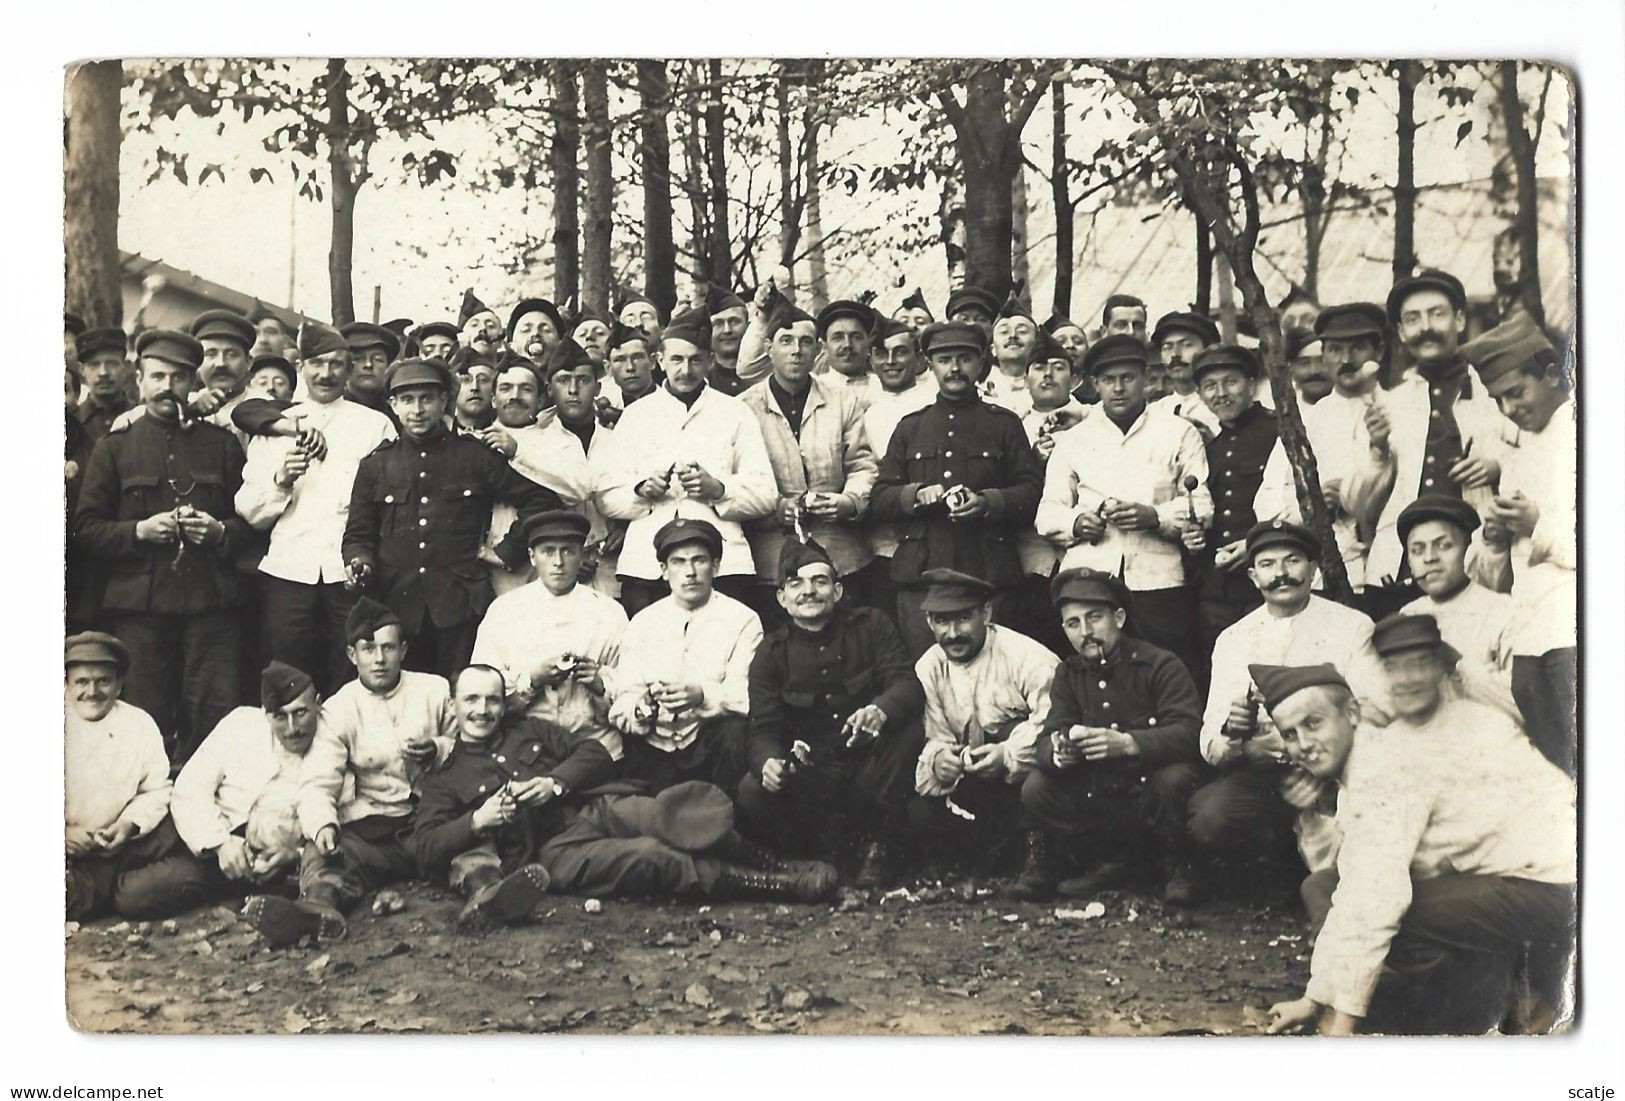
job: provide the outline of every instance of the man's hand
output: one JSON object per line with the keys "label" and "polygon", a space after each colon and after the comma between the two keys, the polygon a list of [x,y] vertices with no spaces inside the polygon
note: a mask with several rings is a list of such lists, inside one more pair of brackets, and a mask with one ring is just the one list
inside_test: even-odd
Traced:
{"label": "man's hand", "polygon": [[1198,523],[1187,522],[1181,526],[1181,543],[1189,551],[1199,551],[1205,548],[1207,544],[1207,535],[1205,529]]}
{"label": "man's hand", "polygon": [[764,791],[771,793],[777,793],[781,790],[785,774],[785,762],[778,758],[771,758],[763,763],[761,774],[761,785]]}
{"label": "man's hand", "polygon": [[309,470],[311,460],[303,450],[296,448],[285,457],[274,477],[275,484],[284,489],[291,489],[295,482]]}
{"label": "man's hand", "polygon": [[949,509],[949,518],[954,521],[962,521],[976,518],[985,515],[988,507],[985,495],[977,491],[966,488],[964,494],[964,499],[957,505],[951,505]]}
{"label": "man's hand", "polygon": [[192,393],[186,400],[197,416],[208,416],[217,411],[225,402],[225,397],[218,389],[206,388]]}
{"label": "man's hand", "polygon": [[476,433],[482,441],[510,460],[517,454],[517,440],[503,427],[494,424]]}
{"label": "man's hand", "polygon": [[841,732],[847,736],[846,745],[850,749],[862,742],[871,741],[879,736],[886,721],[886,713],[876,705],[870,704],[858,709],[845,720]]}
{"label": "man's hand", "polygon": [[935,505],[942,499],[946,491],[946,487],[939,485],[923,485],[917,490],[915,498],[915,505],[917,509],[924,509]]}
{"label": "man's hand", "polygon": [[1156,529],[1160,522],[1153,506],[1132,502],[1110,502],[1105,513],[1105,522],[1124,531],[1143,531]]}
{"label": "man's hand", "polygon": [[1487,520],[1501,526],[1512,538],[1531,537],[1540,515],[1539,506],[1531,499],[1518,495],[1510,497],[1496,496],[1489,506]]}
{"label": "man's hand", "polygon": [[1283,1002],[1273,1005],[1270,1010],[1270,1021],[1266,1028],[1267,1034],[1298,1034],[1304,1032],[1313,1025],[1321,1009],[1321,1005],[1305,996],[1290,1002]]}
{"label": "man's hand", "polygon": [[1363,420],[1372,446],[1379,454],[1387,454],[1390,446],[1391,420],[1385,408],[1375,401],[1366,406]]}
{"label": "man's hand", "polygon": [[1098,543],[1105,533],[1106,521],[1103,515],[1097,511],[1079,512],[1073,523],[1072,534],[1075,539],[1091,544]]}
{"label": "man's hand", "polygon": [[1053,451],[1055,444],[1054,436],[1048,433],[1039,435],[1032,445],[1033,451],[1041,463],[1045,464]]}
{"label": "man's hand", "polygon": [[[1051,734],[1051,745],[1052,757],[1056,767],[1064,769],[1074,767],[1083,760],[1083,753],[1079,743],[1072,740],[1067,731],[1056,731]],[[1079,731],[1086,728],[1074,726],[1072,731]]]}
{"label": "man's hand", "polygon": [[551,688],[557,688],[572,676],[581,659],[570,653],[565,653],[549,657],[541,661],[531,675],[532,685],[538,684]]}
{"label": "man's hand", "polygon": [[1245,540],[1241,539],[1221,546],[1215,550],[1214,564],[1218,568],[1233,571],[1244,566]]}
{"label": "man's hand", "polygon": [[602,680],[600,664],[594,660],[583,656],[575,656],[575,668],[570,674],[570,678],[576,682],[585,686],[590,692],[600,695],[605,691],[605,686]]}
{"label": "man's hand", "polygon": [[340,834],[339,829],[336,825],[329,824],[321,828],[313,839],[313,843],[320,854],[330,855],[338,851]]}
{"label": "man's hand", "polygon": [[101,851],[108,855],[114,855],[138,836],[139,829],[134,823],[127,821],[120,821],[94,833],[94,842]]}
{"label": "man's hand", "polygon": [[225,524],[210,515],[196,510],[186,510],[179,515],[179,526],[183,537],[188,543],[199,544],[219,542],[225,535]]}
{"label": "man's hand", "polygon": [[1126,757],[1135,757],[1139,755],[1139,746],[1131,735],[1106,728],[1090,727],[1084,729],[1084,734],[1078,744],[1085,759],[1090,760],[1112,759]]}
{"label": "man's hand", "polygon": [[524,781],[516,781],[509,785],[512,797],[518,806],[529,808],[538,807],[558,797],[560,787],[551,777],[543,776]]}
{"label": "man's hand", "polygon": [[957,753],[953,752],[943,752],[936,757],[932,766],[933,777],[940,783],[944,785],[951,785],[959,779],[964,771]]}
{"label": "man's hand", "polygon": [[472,814],[471,825],[476,833],[487,833],[511,822],[517,810],[516,798],[510,793],[509,786],[505,784],[483,802]]}
{"label": "man's hand", "polygon": [[431,763],[436,759],[437,747],[433,739],[426,737],[415,737],[407,740],[401,749],[402,756],[410,761],[421,764]]}
{"label": "man's hand", "polygon": [[1296,809],[1305,810],[1314,806],[1321,796],[1325,789],[1324,783],[1302,768],[1293,768],[1281,785],[1281,793],[1285,801]]}
{"label": "man's hand", "polygon": [[65,837],[65,847],[67,858],[73,859],[90,853],[96,846],[92,831],[82,827],[67,827]]}
{"label": "man's hand", "polygon": [[296,864],[298,857],[297,852],[284,850],[275,852],[263,853],[254,857],[251,863],[249,876],[254,882],[262,884],[271,881]]}
{"label": "man's hand", "polygon": [[1277,764],[1288,760],[1283,739],[1272,727],[1262,728],[1256,735],[1243,743],[1243,751],[1250,761],[1262,764]]}
{"label": "man's hand", "polygon": [[1476,457],[1465,457],[1453,464],[1447,474],[1451,479],[1467,489],[1488,487],[1499,478],[1500,468],[1497,462]]}
{"label": "man's hand", "polygon": [[252,857],[245,841],[241,838],[230,834],[216,850],[216,859],[220,871],[227,879],[238,880],[249,878],[252,872]]}
{"label": "man's hand", "polygon": [[1001,744],[986,744],[969,750],[965,770],[968,775],[980,777],[1000,774],[1005,770],[1006,756],[1005,745]]}
{"label": "man's hand", "polygon": [[1222,728],[1225,736],[1233,739],[1244,740],[1257,733],[1259,724],[1259,717],[1250,693],[1234,698],[1227,717]]}
{"label": "man's hand", "polygon": [[347,591],[354,592],[365,587],[371,575],[371,567],[366,561],[360,558],[351,558],[345,567],[346,579],[344,583]]}
{"label": "man's hand", "polygon": [[675,472],[687,496],[702,501],[714,501],[723,497],[725,492],[723,483],[709,473],[704,467],[697,463],[691,463]]}
{"label": "man's hand", "polygon": [[325,459],[327,455],[327,443],[324,435],[320,430],[313,427],[305,427],[300,425],[296,434],[297,446],[310,460],[317,461]]}
{"label": "man's hand", "polygon": [[674,714],[697,708],[702,704],[704,697],[703,689],[698,685],[659,682],[653,686],[652,694],[655,702],[668,712]]}
{"label": "man's hand", "polygon": [[848,521],[856,518],[857,510],[855,503],[844,494],[820,491],[809,494],[805,507],[806,514],[816,519],[828,521]]}
{"label": "man's hand", "polygon": [[638,496],[650,501],[659,501],[670,494],[670,483],[675,467],[668,468],[650,475],[637,485],[635,492]]}
{"label": "man's hand", "polygon": [[794,530],[796,517],[800,507],[800,495],[780,499],[778,510],[778,520],[781,527],[786,531]]}
{"label": "man's hand", "polygon": [[1341,487],[1339,478],[1322,483],[1322,496],[1329,512],[1335,514],[1342,510]]}
{"label": "man's hand", "polygon": [[1492,516],[1486,516],[1480,529],[1480,536],[1487,545],[1503,549],[1509,547],[1513,539],[1513,534],[1510,528],[1496,519]]}
{"label": "man's hand", "polygon": [[180,531],[174,510],[154,514],[143,520],[137,522],[135,536],[138,541],[159,545],[171,544],[177,541]]}

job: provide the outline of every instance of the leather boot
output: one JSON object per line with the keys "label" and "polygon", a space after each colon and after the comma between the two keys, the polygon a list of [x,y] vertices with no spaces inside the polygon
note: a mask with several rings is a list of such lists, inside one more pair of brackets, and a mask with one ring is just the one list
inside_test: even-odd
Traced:
{"label": "leather boot", "polygon": [[1207,891],[1205,879],[1193,864],[1187,861],[1180,861],[1174,864],[1164,891],[1164,901],[1171,906],[1194,907],[1199,906],[1206,897]]}
{"label": "leather boot", "polygon": [[514,923],[528,916],[545,896],[550,883],[549,873],[541,865],[529,863],[504,878],[495,868],[482,868],[464,878],[462,889],[469,899],[458,915],[457,926],[468,931],[476,931]]}
{"label": "leather boot", "polygon": [[868,845],[861,865],[853,884],[855,888],[862,890],[881,889],[887,888],[895,877],[895,865],[890,848],[885,842],[877,841]]}
{"label": "leather boot", "polygon": [[1090,898],[1101,891],[1121,887],[1133,877],[1136,866],[1130,861],[1123,858],[1104,861],[1086,874],[1067,878],[1058,884],[1057,890],[1060,895],[1067,898]]}
{"label": "leather boot", "polygon": [[297,901],[274,895],[255,896],[248,899],[242,912],[244,919],[261,934],[268,946],[275,948],[290,946],[307,937],[316,940],[342,939],[347,933],[347,924],[337,905],[337,898],[329,892],[317,889]]}
{"label": "leather boot", "polygon": [[1041,901],[1053,898],[1056,888],[1056,877],[1048,855],[1047,837],[1041,830],[1032,830],[1025,833],[1025,860],[1020,876],[1007,892],[1013,897],[1021,900]]}
{"label": "leather boot", "polygon": [[762,870],[783,872],[791,870],[793,865],[807,862],[791,861],[779,856],[767,848],[749,840],[737,832],[733,832],[712,854],[727,862]]}
{"label": "leather boot", "polygon": [[735,864],[722,865],[713,890],[714,894],[721,897],[774,899],[811,903],[828,900],[834,896],[838,885],[838,874],[833,866],[823,862],[807,861],[803,870],[787,872],[771,872]]}

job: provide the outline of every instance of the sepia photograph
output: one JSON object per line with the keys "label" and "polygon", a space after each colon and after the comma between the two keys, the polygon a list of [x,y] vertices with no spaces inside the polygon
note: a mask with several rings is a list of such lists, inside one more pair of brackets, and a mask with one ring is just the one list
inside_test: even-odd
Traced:
{"label": "sepia photograph", "polygon": [[1291,1036],[1530,1037],[1561,1046],[1582,1027],[1580,581],[1579,117],[1585,73],[1529,56],[1156,57],[778,57],[108,56],[61,69],[65,376],[63,1029],[134,1036],[443,1035],[1209,1038]]}

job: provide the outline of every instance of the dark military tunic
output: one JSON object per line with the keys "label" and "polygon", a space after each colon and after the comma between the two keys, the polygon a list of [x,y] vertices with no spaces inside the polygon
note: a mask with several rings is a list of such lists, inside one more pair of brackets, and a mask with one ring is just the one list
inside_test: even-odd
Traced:
{"label": "dark military tunic", "polygon": [[513,822],[488,835],[494,841],[505,872],[534,861],[542,843],[568,826],[571,806],[581,801],[581,794],[610,779],[615,765],[606,748],[586,733],[575,733],[546,720],[527,716],[507,723],[485,745],[459,740],[445,760],[420,781],[410,844],[420,869],[443,877],[453,859],[488,839],[474,831],[472,814],[506,783],[550,776],[565,787],[567,795],[521,813]]}
{"label": "dark military tunic", "polygon": [[1457,400],[1472,397],[1472,378],[1466,362],[1459,354],[1447,363],[1427,366],[1418,365],[1418,373],[1428,383],[1430,410],[1423,462],[1417,494],[1442,494],[1460,499],[1462,495],[1462,485],[1449,477],[1449,470],[1464,457],[1462,433],[1453,409]]}
{"label": "dark military tunic", "polygon": [[[475,438],[440,430],[423,443],[405,437],[385,442],[361,461],[355,481],[341,550],[346,562],[359,558],[376,571],[376,592],[402,619],[409,633],[421,626],[426,616],[435,627],[454,627],[477,621],[494,598],[487,570],[479,558],[481,542],[496,501],[513,505],[521,515],[562,507],[558,495],[518,475],[500,454]],[[521,567],[526,555],[517,522],[495,550],[511,570]]]}
{"label": "dark military tunic", "polygon": [[[894,431],[871,498],[871,514],[875,520],[901,521],[901,540],[892,560],[891,577],[901,585],[917,585],[922,571],[937,567],[957,569],[1002,587],[1020,579],[1023,573],[1016,546],[1017,534],[1032,527],[1043,486],[1043,469],[1034,455],[1019,417],[1009,410],[973,398],[959,402],[940,394],[932,404],[903,417]],[[987,496],[987,513],[973,520],[953,523],[943,502],[922,510],[914,503],[917,490],[926,485],[963,485]]]}
{"label": "dark military tunic", "polygon": [[1213,525],[1208,542],[1211,549],[1243,539],[1255,522],[1254,500],[1261,485],[1264,468],[1278,438],[1278,421],[1274,411],[1256,403],[1231,423],[1221,425],[1220,431],[1206,444],[1209,473],[1208,484],[1214,507]]}
{"label": "dark military tunic", "polygon": [[81,401],[77,409],[77,416],[93,443],[98,442],[110,432],[113,422],[121,415],[132,407],[132,403],[120,391],[111,403],[102,406],[87,396]]}

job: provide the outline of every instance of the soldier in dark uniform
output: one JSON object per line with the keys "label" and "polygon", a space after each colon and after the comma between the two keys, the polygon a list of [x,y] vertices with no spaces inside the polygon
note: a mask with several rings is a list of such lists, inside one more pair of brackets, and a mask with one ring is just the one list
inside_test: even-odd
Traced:
{"label": "soldier in dark uniform", "polygon": [[344,326],[339,330],[350,351],[352,369],[347,387],[347,397],[381,413],[390,408],[384,379],[389,366],[399,354],[401,344],[393,332],[371,323],[355,322]]}
{"label": "soldier in dark uniform", "polygon": [[1262,603],[1262,597],[1246,573],[1245,535],[1255,525],[1254,501],[1261,484],[1266,463],[1278,437],[1276,412],[1256,402],[1261,366],[1253,351],[1231,344],[1223,344],[1198,352],[1192,367],[1198,394],[1218,419],[1220,429],[1206,444],[1209,471],[1208,486],[1214,510],[1206,547],[1195,553],[1198,643],[1189,651],[1199,667],[1192,670],[1200,686],[1206,686],[1208,661],[1218,634]]}
{"label": "soldier in dark uniform", "polygon": [[81,492],[74,527],[74,545],[107,565],[108,576],[102,602],[103,613],[133,654],[124,694],[131,704],[151,714],[166,738],[172,763],[181,765],[200,741],[238,703],[240,632],[238,613],[240,580],[231,563],[250,531],[233,507],[246,458],[233,433],[192,419],[186,399],[204,355],[200,343],[185,333],[150,329],[137,341],[138,380],[146,414],[107,436],[94,450]]}
{"label": "soldier in dark uniform", "polygon": [[[412,668],[452,677],[468,663],[480,618],[494,598],[488,572],[477,556],[495,502],[514,505],[521,515],[563,507],[556,494],[520,476],[498,453],[475,438],[451,433],[443,421],[454,383],[447,367],[434,360],[408,359],[392,366],[385,383],[403,435],[386,442],[360,462],[341,549],[353,584],[365,584],[399,614],[412,643],[408,658]],[[495,550],[511,570],[527,560],[523,541],[511,530]]]}
{"label": "soldier in dark uniform", "polygon": [[749,767],[736,795],[743,831],[779,851],[828,858],[835,843],[849,839],[867,843],[863,866],[854,885],[862,888],[884,886],[890,872],[891,854],[885,842],[901,832],[916,762],[923,745],[923,692],[895,627],[878,610],[841,603],[842,584],[827,553],[815,542],[789,540],[780,554],[777,598],[790,620],[764,640],[751,665]]}
{"label": "soldier in dark uniform", "polygon": [[894,431],[871,498],[871,515],[876,521],[901,521],[901,541],[891,563],[891,578],[898,587],[898,622],[912,659],[921,656],[934,642],[921,607],[925,587],[920,575],[929,568],[948,568],[980,578],[997,587],[1009,586],[1023,577],[1015,537],[1032,526],[1043,485],[1043,470],[1033,454],[1020,418],[1010,411],[981,401],[975,381],[987,357],[988,337],[976,324],[952,321],[931,325],[921,337],[921,346],[939,383],[939,395],[930,406],[905,416]]}
{"label": "soldier in dark uniform", "polygon": [[707,383],[713,388],[730,396],[739,396],[747,387],[738,375],[738,361],[740,344],[749,320],[749,310],[744,300],[730,290],[708,283],[705,304],[705,309],[711,320],[713,364]]}
{"label": "soldier in dark uniform", "polygon": [[116,419],[131,407],[125,384],[127,339],[123,329],[105,328],[85,331],[76,338],[76,355],[82,392],[78,408],[78,417],[93,444],[107,435]]}
{"label": "soldier in dark uniform", "polygon": [[74,513],[94,444],[78,415],[80,380],[75,370],[70,366],[65,368],[65,444],[64,463],[66,500],[65,531],[67,535],[65,570],[65,601],[66,619],[69,632],[88,628],[94,620],[98,595],[92,582],[91,562],[73,547],[71,537]]}

